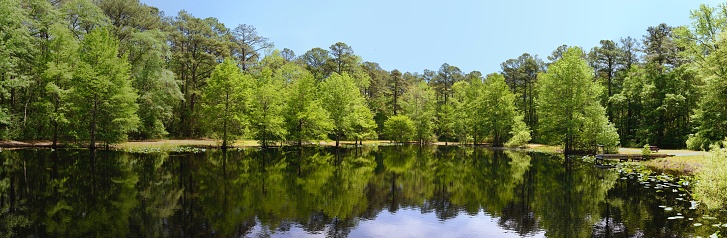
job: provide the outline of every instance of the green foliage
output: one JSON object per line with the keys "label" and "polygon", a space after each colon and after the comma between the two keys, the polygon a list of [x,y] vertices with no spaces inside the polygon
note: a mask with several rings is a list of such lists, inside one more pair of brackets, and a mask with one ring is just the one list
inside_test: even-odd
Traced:
{"label": "green foliage", "polygon": [[265,147],[273,145],[278,142],[284,141],[287,134],[284,115],[283,115],[285,103],[284,79],[277,74],[273,74],[273,69],[268,65],[264,65],[261,71],[255,75],[256,81],[253,87],[253,93],[251,99],[251,104],[249,114],[252,129],[254,134],[253,138],[257,140],[261,146]]}
{"label": "green foliage", "polygon": [[294,64],[286,64],[282,70],[284,75],[289,75],[291,83],[288,88],[288,92],[286,96],[286,104],[284,109],[286,128],[288,132],[287,141],[296,142],[299,146],[304,141],[323,140],[327,139],[327,134],[333,127],[333,122],[330,118],[329,113],[323,107],[319,95],[317,83],[313,75],[303,68]]}
{"label": "green foliage", "polygon": [[569,48],[565,53],[562,58],[548,66],[548,71],[544,73],[538,82],[539,95],[537,103],[539,111],[539,130],[543,140],[552,145],[555,144],[564,145],[565,154],[574,151],[584,151],[591,150],[598,144],[602,144],[608,147],[618,143],[618,135],[612,125],[607,120],[604,109],[598,102],[598,96],[601,91],[598,86],[590,80],[591,70],[583,58],[583,52],[577,48]]}
{"label": "green foliage", "polygon": [[398,115],[388,118],[384,124],[384,130],[386,137],[393,141],[400,143],[405,143],[416,137],[417,133],[417,129],[414,121],[411,120],[408,116],[404,115]]}
{"label": "green foliage", "polygon": [[[33,54],[34,48],[31,44],[32,39],[28,27],[25,26],[29,19],[25,10],[21,8],[21,2],[16,0],[4,0],[0,2],[0,13],[3,17],[0,20],[0,96],[6,99],[11,95],[10,91],[27,86],[28,82],[28,60]],[[12,120],[11,109],[3,105],[0,108],[0,129],[8,129]],[[6,137],[7,131],[4,131],[1,136]]]}
{"label": "green foliage", "polygon": [[644,159],[648,159],[650,157],[651,153],[650,145],[649,144],[645,144],[642,148],[641,152],[642,156]]}
{"label": "green foliage", "polygon": [[181,90],[185,100],[177,104],[174,125],[171,129],[176,136],[187,137],[196,137],[202,135],[200,117],[202,116],[198,111],[199,103],[206,81],[217,64],[230,55],[229,40],[231,36],[228,29],[215,18],[200,19],[191,15],[182,9],[177,16],[171,19],[170,23],[174,30],[170,32],[168,40],[171,47],[170,68],[182,85]]}
{"label": "green foliage", "polygon": [[726,33],[722,33],[720,38],[715,44],[716,49],[711,54],[707,56],[705,62],[702,66],[699,77],[703,78],[705,84],[702,89],[703,97],[699,104],[699,108],[694,113],[693,118],[697,127],[697,132],[687,140],[687,146],[691,149],[705,149],[709,145],[727,137],[727,111],[724,110],[727,108],[727,75],[723,72],[727,72],[727,64],[724,60],[727,55],[727,39],[725,39]]}
{"label": "green foliage", "polygon": [[213,134],[214,137],[222,139],[222,146],[226,147],[236,138],[245,134],[250,124],[246,112],[250,110],[253,82],[248,75],[243,75],[235,62],[227,58],[224,62],[216,66],[209,79],[202,97],[204,103],[203,109],[206,125]]}
{"label": "green foliage", "polygon": [[509,89],[502,74],[491,74],[486,77],[485,81],[484,94],[478,100],[484,110],[480,115],[470,115],[474,117],[478,116],[482,117],[486,133],[494,145],[501,145],[509,140],[511,136],[520,136],[509,145],[521,146],[528,142],[530,138],[529,129],[524,125],[523,118],[517,110],[515,103],[516,97]]}
{"label": "green foliage", "polygon": [[727,140],[725,140],[720,143],[713,144],[711,147],[707,162],[696,174],[697,182],[694,187],[694,193],[696,197],[706,205],[709,209],[720,209],[725,207],[725,201],[727,201],[727,163],[724,162],[727,160]]}
{"label": "green foliage", "polygon": [[130,74],[130,66],[126,60],[117,56],[118,52],[118,41],[113,38],[107,29],[99,28],[85,35],[83,43],[79,50],[81,61],[75,75],[73,95],[74,109],[73,108],[74,121],[80,122],[75,125],[77,135],[83,140],[90,140],[93,148],[97,138],[107,144],[119,142],[126,140],[128,133],[135,130],[139,124],[139,119],[137,115],[138,105],[136,101],[138,97],[131,85]]}
{"label": "green foliage", "polygon": [[436,125],[436,99],[434,90],[430,88],[426,82],[420,82],[412,86],[402,95],[402,106],[404,114],[413,121],[415,128],[415,139],[420,143],[430,142],[436,139],[434,132]]}
{"label": "green foliage", "polygon": [[341,75],[334,73],[320,84],[323,106],[328,112],[333,122],[333,134],[336,140],[337,147],[340,140],[345,135],[361,136],[365,133],[370,133],[375,125],[373,120],[373,116],[366,105],[363,97],[357,87],[353,79],[349,75],[345,73]]}
{"label": "green foliage", "polygon": [[510,132],[511,138],[506,142],[505,142],[504,146],[513,148],[516,147],[522,147],[526,145],[532,139],[529,128],[528,128],[523,119],[519,114],[514,120],[514,124],[512,124],[512,128]]}
{"label": "green foliage", "polygon": [[137,137],[142,138],[157,139],[162,138],[168,135],[165,124],[172,118],[174,113],[173,106],[184,98],[180,90],[179,83],[175,80],[175,76],[173,72],[166,68],[166,59],[169,54],[169,48],[166,42],[167,33],[157,30],[150,30],[148,31],[131,33],[125,44],[130,54],[129,58],[132,68],[131,72],[134,79],[133,86],[140,94],[138,99],[139,109],[138,114],[142,122]]}

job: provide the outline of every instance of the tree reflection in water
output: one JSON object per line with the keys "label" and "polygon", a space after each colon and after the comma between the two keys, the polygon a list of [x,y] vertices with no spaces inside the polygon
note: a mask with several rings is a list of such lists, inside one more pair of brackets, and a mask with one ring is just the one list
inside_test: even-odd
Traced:
{"label": "tree reflection in water", "polygon": [[503,232],[515,233],[520,236],[543,234],[550,237],[624,237],[638,235],[660,237],[672,235],[711,234],[708,228],[695,229],[688,222],[667,222],[662,210],[654,209],[673,196],[644,191],[636,181],[620,180],[617,171],[597,169],[579,161],[555,156],[479,148],[446,146],[387,146],[339,150],[315,148],[279,149],[210,150],[199,153],[160,153],[134,154],[121,152],[74,150],[21,150],[0,152],[0,236],[78,236],[148,237],[272,235],[320,234],[331,237],[349,236],[360,224],[375,221],[383,214],[400,217],[417,210],[422,216],[435,216],[441,225],[463,216],[492,218]]}

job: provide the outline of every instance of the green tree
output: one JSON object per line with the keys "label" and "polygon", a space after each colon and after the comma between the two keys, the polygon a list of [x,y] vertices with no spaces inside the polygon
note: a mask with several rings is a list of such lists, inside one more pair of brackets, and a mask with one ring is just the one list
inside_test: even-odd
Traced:
{"label": "green tree", "polygon": [[673,27],[662,24],[646,29],[648,34],[644,36],[645,67],[644,76],[644,86],[642,100],[643,109],[641,111],[645,120],[640,129],[644,133],[636,136],[640,138],[640,144],[648,143],[663,148],[679,148],[685,146],[685,142],[692,129],[690,116],[691,112],[696,106],[697,100],[700,96],[697,90],[698,81],[694,72],[688,64],[689,60],[683,57],[685,48],[679,46],[678,41],[679,36]]}
{"label": "green tree", "polygon": [[415,124],[408,116],[404,115],[396,115],[387,119],[384,125],[384,130],[385,134],[389,139],[398,143],[403,143],[407,142],[416,137],[417,131]]}
{"label": "green tree", "polygon": [[208,126],[214,134],[215,137],[222,139],[222,149],[227,148],[231,140],[238,136],[243,135],[249,125],[248,119],[245,114],[249,110],[251,93],[252,82],[248,75],[243,75],[234,60],[228,58],[222,63],[217,65],[211,75],[204,90],[202,97],[204,116]]}
{"label": "green tree", "polygon": [[470,81],[461,81],[454,84],[452,88],[453,94],[451,100],[454,110],[454,118],[457,118],[454,123],[454,131],[460,143],[465,143],[471,141],[476,144],[482,141],[486,135],[486,128],[483,128],[484,124],[484,117],[480,116],[485,114],[485,110],[484,106],[492,106],[481,103],[482,97],[485,91],[485,86],[482,80],[472,80]]}
{"label": "green tree", "polygon": [[30,58],[33,53],[32,40],[29,29],[25,25],[28,21],[27,13],[21,6],[21,2],[14,0],[0,1],[0,13],[3,17],[0,21],[0,103],[9,105],[0,105],[0,128],[6,129],[11,123],[11,114],[16,102],[16,90],[24,87],[28,85],[28,75],[26,70],[29,70],[27,58]]}
{"label": "green tree", "polygon": [[52,148],[56,148],[60,138],[69,133],[63,133],[71,129],[67,126],[71,124],[69,112],[71,111],[73,105],[69,97],[72,93],[73,78],[78,65],[76,61],[78,58],[79,43],[66,26],[59,24],[54,24],[50,29],[49,33],[54,36],[52,40],[50,40],[48,49],[49,57],[43,77],[48,81],[45,87],[47,97],[47,117],[50,119],[51,125]]}
{"label": "green tree", "polygon": [[452,88],[455,83],[464,79],[462,71],[458,67],[454,66],[444,63],[439,69],[435,75],[430,82],[432,85],[432,87],[436,89],[438,101],[442,104],[447,104],[449,98],[452,96],[453,92]]}
{"label": "green tree", "polygon": [[329,113],[333,122],[333,129],[332,133],[336,141],[336,147],[338,147],[342,136],[349,135],[354,132],[357,126],[373,126],[373,119],[371,114],[365,103],[365,100],[356,86],[354,79],[347,74],[339,75],[334,73],[320,84],[323,106]]}
{"label": "green tree", "polygon": [[[285,103],[284,79],[277,74],[272,73],[274,69],[268,65],[264,65],[261,71],[255,74],[256,80],[249,114],[254,136],[261,146],[266,147],[270,146],[285,139],[287,133],[285,125],[284,109]],[[270,55],[272,56],[281,57],[278,55]]]}
{"label": "green tree", "polygon": [[727,125],[723,122],[727,121],[727,95],[727,63],[723,60],[727,52],[724,48],[727,44],[725,39],[727,27],[727,5],[721,4],[716,8],[705,5],[701,5],[699,9],[691,11],[692,24],[690,28],[683,27],[675,29],[676,40],[679,47],[685,49],[683,56],[691,60],[689,66],[697,69],[696,79],[698,84],[702,84],[699,89],[701,100],[697,103],[697,108],[692,116],[696,133],[690,135],[686,143],[687,147],[691,149],[708,149],[711,144],[721,142],[727,135]]}
{"label": "green tree", "polygon": [[370,84],[365,93],[369,109],[374,113],[374,119],[377,125],[376,132],[380,135],[384,135],[383,130],[385,120],[392,115],[391,107],[389,105],[389,83],[390,73],[381,68],[378,63],[372,62],[364,62],[362,65],[362,69],[367,73],[370,79]]}
{"label": "green tree", "polygon": [[317,47],[308,51],[301,56],[302,61],[306,65],[306,69],[311,72],[318,81],[322,81],[326,77],[328,76],[325,71],[325,67],[324,67],[329,60],[329,53],[327,50]]}
{"label": "green tree", "polygon": [[478,116],[483,117],[483,127],[491,138],[494,145],[502,145],[510,139],[514,135],[520,136],[520,141],[524,138],[530,137],[528,127],[522,128],[523,118],[517,110],[515,104],[516,96],[510,91],[503,75],[495,73],[487,76],[484,87],[484,92],[478,102],[484,110],[484,114],[474,115],[470,115],[474,117]]}
{"label": "green tree", "polygon": [[589,60],[596,74],[596,80],[601,81],[605,85],[607,92],[604,96],[602,101],[604,106],[607,110],[607,114],[609,119],[613,120],[612,106],[609,98],[620,91],[620,82],[616,82],[616,73],[621,66],[621,61],[623,52],[619,46],[614,41],[608,40],[600,40],[600,47],[594,47],[588,55]]}
{"label": "green tree", "polygon": [[131,135],[136,138],[160,139],[168,135],[167,127],[173,115],[174,106],[184,99],[177,81],[173,72],[169,70],[167,62],[170,56],[170,48],[167,41],[169,35],[166,31],[161,12],[155,8],[141,3],[137,0],[132,1],[118,0],[102,0],[97,3],[109,19],[111,24],[111,30],[120,42],[119,49],[121,54],[126,54],[131,65],[131,72],[133,80],[133,86],[139,94],[138,102],[140,106],[138,112],[141,123],[139,130]]}
{"label": "green tree", "polygon": [[538,74],[545,70],[545,63],[539,57],[525,53],[517,58],[507,60],[501,64],[502,73],[508,86],[510,87],[510,90],[518,95],[519,99],[515,101],[517,109],[523,113],[525,122],[529,128],[537,128],[537,116],[535,103],[537,94],[536,88],[535,86],[538,79]]}
{"label": "green tree", "polygon": [[437,106],[435,91],[425,82],[420,82],[410,86],[406,92],[402,95],[402,106],[404,114],[408,116],[413,121],[415,129],[415,139],[420,143],[430,142],[436,140],[436,137],[434,133],[436,126],[436,104]]}
{"label": "green tree", "polygon": [[245,24],[240,24],[232,31],[234,47],[232,49],[232,54],[238,61],[243,71],[245,71],[257,62],[260,58],[260,52],[274,47],[273,43],[269,42],[269,39],[258,35],[256,28],[254,26]]}
{"label": "green tree", "polygon": [[319,95],[317,82],[312,74],[300,66],[291,63],[284,65],[282,71],[291,77],[291,82],[288,87],[284,111],[286,126],[288,133],[287,140],[296,142],[298,146],[302,145],[303,141],[320,140],[326,139],[327,133],[332,129],[333,125],[328,112],[324,109]]}
{"label": "green tree", "polygon": [[180,89],[179,82],[175,79],[175,75],[171,70],[167,69],[167,64],[166,59],[169,55],[169,49],[165,39],[167,34],[158,30],[149,30],[151,31],[138,32],[132,33],[126,44],[128,48],[129,61],[132,67],[131,71],[133,79],[133,86],[140,94],[137,101],[140,106],[138,113],[142,123],[138,132],[134,134],[140,138],[146,138],[155,139],[162,138],[168,135],[167,127],[174,113],[174,105],[185,99]]}
{"label": "green tree", "polygon": [[179,12],[177,16],[170,20],[174,30],[169,35],[169,41],[171,54],[170,67],[177,78],[181,83],[181,89],[184,99],[177,104],[175,119],[176,125],[173,129],[174,136],[187,137],[197,137],[201,134],[198,107],[199,101],[206,81],[217,64],[230,55],[229,30],[215,18],[200,19],[193,16],[184,10]]}
{"label": "green tree", "polygon": [[89,139],[91,148],[95,148],[97,139],[103,141],[107,145],[125,140],[128,133],[136,129],[139,123],[139,119],[136,113],[138,109],[136,102],[137,96],[131,85],[130,74],[130,66],[125,59],[118,57],[118,41],[113,38],[108,30],[100,27],[84,36],[84,40],[79,52],[81,60],[74,82],[73,96],[75,121],[81,122],[76,126],[89,128],[87,132],[83,132],[81,127],[77,132],[82,139]]}
{"label": "green tree", "polygon": [[62,3],[60,10],[66,18],[66,23],[69,23],[69,27],[78,39],[83,39],[84,35],[89,33],[97,28],[104,27],[108,27],[110,19],[105,15],[102,9],[90,0],[69,0]]}
{"label": "green tree", "polygon": [[[603,144],[609,147],[617,146],[618,141],[603,141],[588,136],[606,133],[616,134],[615,130],[611,130],[612,126],[605,118],[605,111],[597,99],[601,91],[597,85],[591,81],[592,70],[583,58],[583,52],[578,48],[571,47],[564,53],[562,58],[549,65],[547,72],[542,75],[537,84],[540,93],[537,103],[539,113],[539,130],[543,140],[550,144],[559,144],[564,146],[564,153],[568,154],[574,151],[592,150],[596,144]],[[592,132],[586,134],[584,131]]]}

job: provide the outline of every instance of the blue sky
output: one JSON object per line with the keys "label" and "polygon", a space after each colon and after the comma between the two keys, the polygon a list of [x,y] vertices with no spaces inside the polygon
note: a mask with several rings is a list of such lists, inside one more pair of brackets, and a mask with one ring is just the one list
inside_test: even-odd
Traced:
{"label": "blue sky", "polygon": [[347,44],[365,61],[377,62],[386,70],[398,69],[402,71],[421,72],[425,69],[437,70],[444,62],[459,67],[464,73],[477,70],[485,74],[500,71],[500,63],[525,53],[536,54],[545,59],[554,49],[563,44],[590,49],[604,39],[616,40],[628,36],[641,40],[647,27],[665,23],[672,26],[690,24],[689,12],[703,3],[715,6],[722,1],[664,0],[621,0],[599,1],[567,0],[533,1],[518,0],[490,1],[371,0],[365,1],[314,0],[141,0],[146,4],[154,6],[165,12],[166,16],[174,16],[183,8],[198,18],[216,17],[230,29],[240,24],[255,25],[259,34],[270,39],[277,49],[290,48],[299,56],[314,47],[326,48],[339,41]]}

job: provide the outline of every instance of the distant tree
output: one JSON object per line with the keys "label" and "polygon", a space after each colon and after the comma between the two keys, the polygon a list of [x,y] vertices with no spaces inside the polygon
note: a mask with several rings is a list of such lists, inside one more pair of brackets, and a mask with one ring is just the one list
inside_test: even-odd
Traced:
{"label": "distant tree", "polygon": [[404,114],[410,118],[413,121],[415,129],[415,139],[420,143],[430,142],[436,140],[436,137],[434,133],[436,128],[436,108],[437,104],[434,90],[430,88],[426,82],[420,82],[411,86],[402,97],[402,106]]}
{"label": "distant tree", "polygon": [[287,64],[283,70],[285,74],[291,75],[292,79],[287,91],[284,113],[288,133],[287,140],[295,142],[300,146],[304,141],[319,140],[325,140],[327,135],[333,128],[333,122],[330,118],[329,113],[323,108],[322,101],[316,80],[310,73],[303,68],[295,64]]}
{"label": "distant tree", "polygon": [[439,141],[444,140],[445,144],[446,144],[452,139],[456,137],[455,130],[455,122],[457,121],[455,115],[455,111],[453,107],[453,103],[449,102],[451,103],[446,104],[438,105],[436,124],[437,123],[436,129],[436,133],[439,137]]}
{"label": "distant tree", "polygon": [[306,69],[311,72],[318,81],[322,81],[327,75],[325,71],[325,66],[329,59],[329,52],[324,49],[316,47],[308,51],[301,56],[302,61],[306,64]]}
{"label": "distant tree", "polygon": [[393,114],[391,108],[389,105],[390,101],[390,73],[381,68],[378,63],[372,62],[364,62],[361,67],[362,67],[363,71],[367,73],[370,79],[369,87],[364,91],[366,91],[365,95],[367,100],[368,106],[374,115],[374,119],[377,125],[376,132],[383,137],[384,121]]}
{"label": "distant tree", "polygon": [[231,36],[228,29],[215,18],[200,19],[193,16],[184,10],[179,12],[176,17],[172,18],[170,23],[174,30],[170,33],[168,41],[171,48],[170,67],[177,78],[181,83],[181,89],[184,99],[177,104],[175,116],[176,127],[173,128],[175,136],[186,137],[196,137],[201,136],[200,120],[201,116],[198,111],[199,103],[204,86],[211,73],[219,62],[230,55],[230,47],[229,40]]}
{"label": "distant tree", "polygon": [[431,79],[430,83],[435,89],[437,93],[438,101],[442,104],[447,104],[448,99],[453,95],[452,88],[455,83],[464,79],[462,72],[458,67],[452,66],[446,63],[444,63],[439,69],[434,77]]}
{"label": "distant tree", "polygon": [[329,47],[330,51],[329,50],[330,56],[326,62],[326,68],[328,71],[328,76],[332,73],[343,74],[344,72],[352,75],[357,64],[358,57],[354,53],[353,49],[345,43],[341,42],[337,42]]}
{"label": "distant tree", "polygon": [[156,8],[141,3],[137,0],[128,1],[124,0],[100,0],[97,4],[109,18],[111,31],[120,42],[119,46],[120,54],[126,54],[131,65],[131,72],[133,80],[133,86],[139,94],[138,102],[139,106],[138,115],[142,123],[138,131],[132,134],[133,137],[155,139],[162,138],[169,134],[166,128],[174,113],[174,106],[184,99],[178,83],[175,79],[175,75],[169,68],[167,63],[170,55],[170,49],[167,43],[168,33],[160,11]]}
{"label": "distant tree", "polygon": [[569,46],[564,44],[564,45],[559,46],[552,52],[550,56],[547,56],[547,59],[552,63],[562,58],[566,51],[568,50]]}
{"label": "distant tree", "polygon": [[234,45],[232,48],[232,56],[236,58],[243,71],[245,71],[260,58],[260,51],[273,48],[274,47],[273,43],[269,42],[269,39],[258,35],[255,26],[244,24],[239,24],[232,32],[234,39],[233,41]]}
{"label": "distant tree", "polygon": [[517,110],[515,105],[516,95],[511,92],[505,82],[505,78],[500,74],[490,74],[485,78],[484,92],[476,103],[483,104],[480,106],[485,113],[477,115],[470,115],[473,117],[482,117],[484,125],[482,127],[486,130],[494,145],[502,145],[510,139],[514,135],[523,134],[522,137],[530,137],[528,127],[522,128],[523,123],[521,114]]}
{"label": "distant tree", "polygon": [[537,85],[540,93],[537,102],[539,110],[539,130],[543,140],[550,144],[559,144],[564,146],[564,153],[568,154],[575,151],[592,150],[596,144],[602,144],[611,149],[618,145],[618,136],[612,124],[608,122],[603,108],[597,101],[600,91],[597,85],[590,80],[592,73],[591,69],[583,58],[583,52],[580,48],[571,47],[564,53],[562,58],[549,65],[547,70],[538,81]]}
{"label": "distant tree", "polygon": [[247,75],[242,74],[235,61],[229,58],[222,63],[217,65],[213,71],[209,79],[202,96],[203,108],[203,114],[207,125],[214,136],[222,140],[222,149],[228,148],[231,142],[237,137],[243,135],[248,128],[249,124],[249,120],[246,114],[250,108],[252,94],[251,90],[253,85],[252,79]]}
{"label": "distant tree", "polygon": [[698,84],[695,73],[688,64],[688,58],[683,57],[685,53],[683,48],[678,45],[678,37],[673,28],[665,24],[648,28],[643,40],[645,57],[643,80],[644,84],[641,113],[645,123],[640,125],[640,130],[644,132],[639,136],[639,146],[647,143],[664,148],[680,148],[685,146],[685,140],[692,131],[690,115],[696,104],[699,97]]}
{"label": "distant tree", "polygon": [[453,125],[453,130],[460,143],[472,142],[473,144],[477,144],[482,141],[487,135],[484,127],[484,121],[485,109],[483,106],[489,107],[493,105],[485,105],[481,103],[482,96],[485,92],[485,84],[480,80],[474,80],[472,81],[461,81],[454,84],[452,88],[453,94],[451,102],[454,110],[453,114],[455,119]]}
{"label": "distant tree", "polygon": [[405,115],[396,115],[387,119],[385,123],[384,130],[387,138],[398,143],[404,143],[409,141],[416,136],[416,128],[413,121]]}
{"label": "distant tree", "polygon": [[332,133],[336,141],[336,147],[338,147],[341,138],[354,132],[357,126],[366,126],[374,124],[372,116],[365,103],[365,100],[357,88],[353,79],[347,74],[339,75],[334,73],[320,85],[322,96],[323,106],[329,113],[333,122],[333,129]]}
{"label": "distant tree", "polygon": [[280,50],[280,54],[286,62],[291,62],[295,60],[296,58],[296,56],[292,49],[286,48],[284,48],[281,52]]}
{"label": "distant tree", "polygon": [[615,82],[616,74],[617,70],[621,67],[620,59],[623,59],[622,55],[624,54],[616,43],[610,40],[600,40],[600,47],[594,47],[589,54],[589,58],[596,74],[596,80],[602,80],[607,90],[607,94],[603,96],[604,107],[606,107],[608,118],[613,119],[612,108],[609,98],[618,92],[620,88],[620,82]]}
{"label": "distant tree", "polygon": [[69,0],[61,3],[60,11],[66,18],[65,22],[70,24],[69,27],[78,39],[83,39],[84,35],[89,33],[96,28],[107,27],[111,20],[105,15],[102,9],[90,0]]}
{"label": "distant tree", "polygon": [[[263,63],[261,71],[254,73],[255,81],[249,115],[254,136],[261,146],[266,147],[274,145],[274,143],[284,141],[287,134],[284,114],[285,100],[285,78],[280,75],[279,69],[274,67],[274,64],[270,65]],[[263,61],[278,62],[283,60],[279,55],[274,54],[268,56]],[[275,56],[276,60],[268,59]]]}
{"label": "distant tree", "polygon": [[401,110],[401,98],[405,91],[407,87],[406,82],[405,82],[401,72],[395,69],[391,71],[388,84],[389,87],[387,91],[390,92],[391,100],[391,110],[394,115],[398,115]]}
{"label": "distant tree", "polygon": [[535,103],[537,94],[537,89],[535,86],[538,79],[538,74],[545,71],[545,64],[539,57],[525,53],[515,59],[509,59],[501,64],[502,74],[511,91],[517,94],[519,98],[516,102],[517,109],[523,113],[524,119],[527,126],[531,128],[537,128],[537,112]]}

